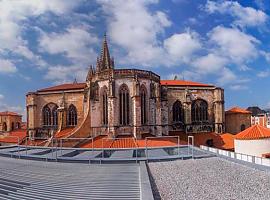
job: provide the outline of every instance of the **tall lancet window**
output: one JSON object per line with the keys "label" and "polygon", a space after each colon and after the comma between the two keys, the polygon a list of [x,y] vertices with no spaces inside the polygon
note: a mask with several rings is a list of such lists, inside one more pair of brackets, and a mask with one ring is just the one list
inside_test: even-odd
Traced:
{"label": "tall lancet window", "polygon": [[184,120],[183,121],[184,117],[184,114],[181,102],[177,100],[173,105],[173,122],[183,122]]}
{"label": "tall lancet window", "polygon": [[140,91],[141,108],[141,124],[144,125],[147,123],[147,110],[146,112],[147,106],[146,93],[146,89],[143,85]]}
{"label": "tall lancet window", "polygon": [[106,87],[103,89],[102,100],[102,121],[103,125],[108,125],[108,94],[107,90],[108,91]]}
{"label": "tall lancet window", "polygon": [[48,105],[44,106],[42,111],[43,117],[43,126],[51,126],[51,111]]}
{"label": "tall lancet window", "polygon": [[71,104],[68,109],[68,111],[67,122],[68,126],[76,126],[77,124],[77,111],[76,107],[72,104]]}
{"label": "tall lancet window", "polygon": [[128,125],[129,123],[129,100],[130,96],[129,95],[129,91],[127,86],[123,84],[120,88],[119,93],[119,109],[120,113],[119,114],[120,118],[119,123],[120,121],[120,125]]}
{"label": "tall lancet window", "polygon": [[52,126],[58,126],[58,113],[57,112],[58,106],[55,105],[52,110]]}
{"label": "tall lancet window", "polygon": [[208,105],[206,101],[204,100],[197,100],[192,102],[192,122],[204,122],[208,121]]}

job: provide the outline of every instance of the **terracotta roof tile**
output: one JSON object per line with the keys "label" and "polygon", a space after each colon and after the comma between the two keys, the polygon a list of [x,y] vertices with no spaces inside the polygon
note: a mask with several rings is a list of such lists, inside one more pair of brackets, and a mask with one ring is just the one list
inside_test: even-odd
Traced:
{"label": "terracotta roof tile", "polygon": [[235,136],[235,139],[242,140],[250,140],[257,139],[270,138],[270,129],[267,128],[260,125],[254,125],[239,133]]}
{"label": "terracotta roof tile", "polygon": [[243,109],[239,107],[234,107],[229,110],[225,112],[227,113],[231,113],[229,114],[234,113],[238,113],[247,114],[251,114],[251,112],[247,110]]}
{"label": "terracotta roof tile", "polygon": [[183,132],[180,132],[176,133],[171,133],[171,135],[179,135],[180,137],[180,141],[183,141],[187,142],[188,135],[194,136],[194,144],[197,146],[203,145],[207,145],[207,140],[213,140],[213,146],[217,148],[229,150],[233,150],[234,148],[234,135],[233,135],[229,133],[217,134],[213,132],[205,133],[201,133],[187,134]]}
{"label": "terracotta roof tile", "polygon": [[205,87],[213,86],[213,85],[201,83],[189,81],[181,80],[162,80],[160,81],[161,85],[177,86],[190,86]]}
{"label": "terracotta roof tile", "polygon": [[23,116],[17,113],[8,111],[7,111],[3,112],[0,112],[0,116]]}
{"label": "terracotta roof tile", "polygon": [[5,143],[13,143],[17,144],[18,143],[18,139],[19,139],[21,143],[22,141],[22,140],[26,138],[27,134],[27,130],[15,130],[17,131],[13,131],[8,134],[10,135],[5,136],[1,136],[0,138],[0,142]]}
{"label": "terracotta roof tile", "polygon": [[37,92],[47,92],[56,91],[69,90],[84,89],[86,87],[86,83],[70,83],[68,84],[63,84],[51,87],[38,90]]}

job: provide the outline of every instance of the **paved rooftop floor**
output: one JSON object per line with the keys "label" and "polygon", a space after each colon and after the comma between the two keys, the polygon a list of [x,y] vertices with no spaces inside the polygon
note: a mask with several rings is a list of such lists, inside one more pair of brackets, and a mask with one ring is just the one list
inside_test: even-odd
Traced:
{"label": "paved rooftop floor", "polygon": [[177,199],[186,200],[194,200],[192,199],[201,200],[226,200],[230,199],[245,200],[270,200],[270,171],[263,171],[216,157],[212,157],[210,158],[206,158],[191,160],[180,160],[165,162],[157,162],[149,163],[149,167],[151,175],[151,180],[155,199],[160,199],[173,200]]}

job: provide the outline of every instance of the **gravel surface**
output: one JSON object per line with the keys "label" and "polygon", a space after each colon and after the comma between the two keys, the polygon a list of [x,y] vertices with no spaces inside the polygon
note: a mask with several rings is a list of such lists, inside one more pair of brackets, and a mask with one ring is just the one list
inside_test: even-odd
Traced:
{"label": "gravel surface", "polygon": [[213,157],[211,158],[206,158],[194,160],[191,159],[187,160],[181,160],[166,162],[158,162],[148,163],[151,177],[150,178],[155,198],[155,199],[174,200],[229,200],[270,200],[270,172],[261,171],[239,164],[228,161],[220,158]]}

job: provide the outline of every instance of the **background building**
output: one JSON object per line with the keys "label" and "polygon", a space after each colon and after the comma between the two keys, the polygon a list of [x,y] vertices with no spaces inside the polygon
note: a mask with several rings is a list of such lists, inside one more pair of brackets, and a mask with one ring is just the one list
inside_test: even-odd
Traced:
{"label": "background building", "polygon": [[262,126],[258,125],[253,125],[253,126],[243,131],[236,135],[234,142],[235,150],[236,153],[240,153],[250,155],[262,157],[264,153],[265,154],[269,154],[270,152],[270,130]]}
{"label": "background building", "polygon": [[20,129],[22,124],[22,115],[12,112],[6,111],[4,112],[0,112],[0,132],[9,132],[15,130]]}
{"label": "background building", "polygon": [[226,131],[226,132],[234,134],[236,134],[242,131],[251,126],[251,112],[241,108],[237,107],[234,107],[229,110],[225,112]]}
{"label": "background building", "polygon": [[224,109],[224,89],[212,85],[180,80],[160,80],[160,76],[150,71],[135,69],[115,69],[113,57],[111,59],[105,36],[102,48],[101,55],[97,58],[96,67],[91,66],[88,73],[85,83],[64,84],[28,93],[26,96],[27,110],[27,125],[30,136],[52,136],[52,135],[64,137],[84,137],[100,135],[108,135],[114,137],[121,135],[132,135],[137,138],[141,138],[146,134],[150,134],[155,136],[168,135],[170,131],[180,131],[188,133],[207,132],[223,133],[224,129],[225,118]]}
{"label": "background building", "polygon": [[249,107],[246,109],[252,112],[251,120],[251,124],[254,125],[260,125],[265,127],[270,128],[270,117],[269,112],[265,112],[267,111],[261,109],[258,107]]}

